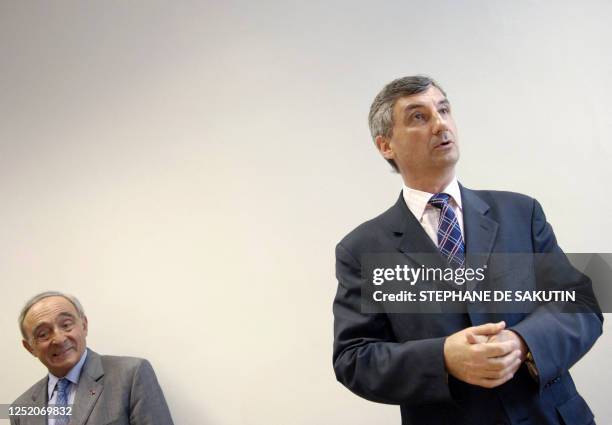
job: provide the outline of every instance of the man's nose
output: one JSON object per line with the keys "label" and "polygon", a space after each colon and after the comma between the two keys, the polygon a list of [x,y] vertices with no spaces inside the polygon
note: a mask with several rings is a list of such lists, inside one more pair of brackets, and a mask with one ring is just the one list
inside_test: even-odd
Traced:
{"label": "man's nose", "polygon": [[432,130],[433,134],[437,135],[442,133],[448,130],[448,126],[446,121],[441,115],[441,114],[436,111],[434,113],[432,118],[433,124]]}
{"label": "man's nose", "polygon": [[63,329],[56,328],[53,333],[53,335],[51,341],[52,344],[61,345],[65,343],[66,339],[66,333]]}

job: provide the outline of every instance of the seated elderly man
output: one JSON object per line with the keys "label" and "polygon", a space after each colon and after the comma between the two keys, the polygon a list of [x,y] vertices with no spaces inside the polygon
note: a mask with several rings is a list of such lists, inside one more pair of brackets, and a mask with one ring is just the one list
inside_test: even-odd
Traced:
{"label": "seated elderly man", "polygon": [[86,341],[88,322],[81,305],[75,297],[58,292],[44,292],[33,297],[25,305],[18,319],[23,338],[23,346],[43,363],[48,370],[49,374],[36,383],[13,403],[10,413],[11,424],[19,425],[34,424],[60,425],[73,424],[86,425],[122,424],[173,425],[172,419],[162,391],[151,366],[147,360],[129,357],[102,356],[87,348]]}

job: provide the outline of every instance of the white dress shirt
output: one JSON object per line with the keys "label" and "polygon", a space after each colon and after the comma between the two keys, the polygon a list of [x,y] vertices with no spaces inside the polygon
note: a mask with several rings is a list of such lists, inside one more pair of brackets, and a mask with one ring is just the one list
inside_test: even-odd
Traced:
{"label": "white dress shirt", "polygon": [[[407,206],[436,246],[438,246],[438,240],[437,233],[441,210],[428,204],[429,201],[434,194],[410,188],[404,184],[402,192],[404,200]],[[454,176],[452,180],[440,193],[448,193],[451,197],[450,204],[457,217],[463,238],[465,240],[463,225],[462,204],[461,195],[457,179]]]}

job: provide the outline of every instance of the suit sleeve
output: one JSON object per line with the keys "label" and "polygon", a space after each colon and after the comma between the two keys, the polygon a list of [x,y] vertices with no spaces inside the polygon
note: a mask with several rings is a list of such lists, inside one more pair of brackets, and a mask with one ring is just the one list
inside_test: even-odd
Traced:
{"label": "suit sleeve", "polygon": [[549,383],[566,372],[574,364],[591,348],[602,332],[603,317],[594,295],[590,279],[574,269],[558,245],[551,226],[547,221],[539,203],[534,199],[532,217],[532,235],[534,251],[536,255],[536,275],[539,287],[550,289],[574,290],[576,294],[576,303],[570,306],[553,303],[541,305],[519,323],[511,328],[524,339],[532,354],[538,371],[540,392]]}
{"label": "suit sleeve", "polygon": [[445,338],[424,339],[400,343],[396,341],[390,324],[385,314],[366,314],[361,312],[361,267],[359,261],[340,243],[336,249],[336,273],[338,281],[338,287],[333,307],[334,317],[334,344],[333,363],[337,380],[358,395],[372,401],[391,404],[418,404],[448,401],[452,400],[445,368],[443,350]]}
{"label": "suit sleeve", "polygon": [[161,388],[151,365],[147,360],[143,360],[138,367],[134,375],[131,391],[130,400],[130,425],[173,425],[171,415]]}

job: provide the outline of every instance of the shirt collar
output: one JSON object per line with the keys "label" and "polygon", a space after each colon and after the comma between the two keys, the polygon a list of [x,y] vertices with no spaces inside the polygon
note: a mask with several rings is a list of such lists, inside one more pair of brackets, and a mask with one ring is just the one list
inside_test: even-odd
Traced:
{"label": "shirt collar", "polygon": [[[79,361],[68,373],[64,378],[76,385],[78,383],[82,368],[85,362],[87,355],[87,348],[81,357]],[[50,400],[57,383],[61,378],[57,377],[49,372],[48,387],[48,399]]]}
{"label": "shirt collar", "polygon": [[[402,192],[405,203],[414,216],[415,216],[420,222],[427,207],[430,207],[428,203],[430,199],[434,194],[407,187],[404,182]],[[441,192],[449,194],[456,205],[462,210],[462,204],[460,188],[455,176],[451,181]]]}

